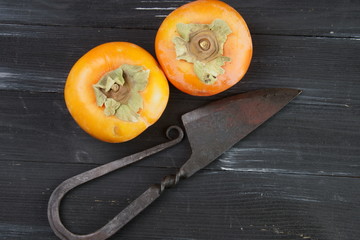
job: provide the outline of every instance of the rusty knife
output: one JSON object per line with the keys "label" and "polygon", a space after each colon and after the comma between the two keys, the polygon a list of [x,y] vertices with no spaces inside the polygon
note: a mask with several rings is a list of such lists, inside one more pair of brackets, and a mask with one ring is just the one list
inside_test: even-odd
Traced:
{"label": "rusty knife", "polygon": [[184,134],[181,128],[176,126],[169,127],[166,135],[170,138],[170,130],[178,130],[178,136],[168,142],[118,160],[103,165],[75,176],[66,180],[55,189],[50,198],[48,206],[48,219],[51,227],[57,236],[63,240],[101,240],[106,239],[113,235],[132,219],[159,197],[164,190],[177,184],[180,179],[189,177],[212,162],[235,144],[246,136],[279,111],[302,92],[300,90],[284,88],[275,88],[273,89],[263,89],[240,94],[225,98],[211,103],[183,115],[182,120],[188,140],[190,144],[192,152],[191,156],[179,170],[176,174],[165,176],[160,184],[153,185],[131,203],[103,227],[92,233],[84,235],[80,235],[70,232],[63,224],[60,217],[59,209],[62,198],[72,189],[84,183],[140,160],[147,156],[151,155],[176,144],[182,140]]}

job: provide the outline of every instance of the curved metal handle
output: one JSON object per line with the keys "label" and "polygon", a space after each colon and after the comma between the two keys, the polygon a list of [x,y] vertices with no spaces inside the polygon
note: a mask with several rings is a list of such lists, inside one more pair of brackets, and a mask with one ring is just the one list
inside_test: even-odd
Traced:
{"label": "curved metal handle", "polygon": [[146,150],[100,166],[75,176],[68,179],[61,183],[53,192],[49,200],[48,207],[48,219],[51,227],[56,235],[63,240],[103,240],[108,238],[114,234],[139,213],[144,209],[160,195],[159,187],[155,185],[151,187],[140,196],[104,226],[96,231],[92,233],[84,235],[78,235],[71,232],[62,224],[60,217],[59,209],[62,198],[71,190],[78,186],[116,170],[138,161],[146,157],[161,151],[174,145],[180,142],[184,135],[183,130],[177,126],[172,126],[167,129],[166,134],[169,139],[171,139],[170,134],[171,130],[176,130],[178,132],[178,136],[170,141],[156,146]]}

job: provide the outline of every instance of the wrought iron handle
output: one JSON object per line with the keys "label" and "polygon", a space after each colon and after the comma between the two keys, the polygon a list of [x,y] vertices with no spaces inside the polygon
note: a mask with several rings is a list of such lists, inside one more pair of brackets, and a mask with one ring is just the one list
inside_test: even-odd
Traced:
{"label": "wrought iron handle", "polygon": [[[93,233],[82,235],[75,234],[71,232],[62,224],[59,211],[60,204],[63,197],[71,190],[78,186],[116,170],[138,161],[146,157],[161,151],[174,145],[180,142],[184,135],[183,130],[177,126],[172,126],[167,129],[166,134],[168,138],[172,140],[143,151],[100,166],[70,178],[61,183],[53,192],[49,200],[48,209],[48,219],[51,227],[56,235],[63,240],[103,240],[108,238],[114,234],[150,204],[158,197],[166,186],[165,182],[160,185],[153,185],[104,226]],[[170,136],[170,132],[175,129],[178,133],[178,135],[174,140]],[[168,187],[170,182],[167,179]]]}

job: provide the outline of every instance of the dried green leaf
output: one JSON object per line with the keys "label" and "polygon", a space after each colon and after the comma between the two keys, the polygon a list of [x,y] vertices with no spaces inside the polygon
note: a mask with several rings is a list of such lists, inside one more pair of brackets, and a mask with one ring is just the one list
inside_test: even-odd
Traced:
{"label": "dried green leaf", "polygon": [[189,54],[187,47],[187,42],[183,39],[179,37],[176,37],[172,40],[175,45],[175,49],[177,58],[179,60],[184,60],[188,62],[193,62],[195,61],[194,57]]}
{"label": "dried green leaf", "polygon": [[102,107],[105,102],[107,98],[106,96],[98,87],[94,86],[93,87],[95,94],[97,106]]}
{"label": "dried green leaf", "polygon": [[184,39],[187,43],[189,40],[190,34],[194,32],[202,30],[206,30],[210,28],[209,27],[207,24],[190,24],[178,23],[176,26],[178,34],[180,35],[182,39]]}
{"label": "dried green leaf", "polygon": [[128,101],[127,104],[132,111],[137,112],[142,108],[143,108],[143,100],[141,96],[138,92],[134,91],[132,91],[131,94],[131,96]]}
{"label": "dried green leaf", "polygon": [[233,32],[225,21],[220,19],[216,19],[209,25],[210,31],[211,29],[214,33],[218,41],[219,46],[219,50],[220,54],[223,54],[223,46],[227,39],[227,36]]}
{"label": "dried green leaf", "polygon": [[97,88],[105,89],[106,87],[107,78],[103,77],[94,85],[93,86]]}
{"label": "dried green leaf", "polygon": [[115,100],[111,98],[107,98],[105,102],[105,107],[104,112],[106,116],[110,116],[115,115],[116,111],[120,106],[121,104],[116,101]]}
{"label": "dried green leaf", "polygon": [[123,77],[123,69],[120,67],[116,69],[107,74],[107,77],[109,77],[116,83],[122,86],[124,85],[125,81]]}
{"label": "dried green leaf", "polygon": [[[101,107],[101,106],[105,105],[104,112],[105,116],[110,116],[114,115],[120,119],[133,122],[138,121],[139,117],[138,111],[143,107],[143,100],[139,92],[144,90],[147,86],[150,70],[146,70],[141,66],[125,64],[118,68],[104,75],[99,81],[99,82],[93,85],[94,90],[96,98],[97,105]],[[129,94],[123,99],[128,99],[127,102],[118,102],[114,99],[106,96],[114,96],[112,95],[106,95],[112,88],[116,83],[120,86],[124,86],[125,83],[127,83],[127,87],[130,86],[129,91],[122,91],[121,94]],[[115,94],[112,91],[111,94]]]}
{"label": "dried green leaf", "polygon": [[106,79],[105,92],[108,92],[115,83],[115,82],[110,76],[106,76]]}
{"label": "dried green leaf", "polygon": [[122,104],[117,110],[115,116],[120,119],[124,121],[133,122],[137,122],[139,118],[139,114],[133,111],[128,105]]}
{"label": "dried green leaf", "polygon": [[200,80],[206,84],[212,84],[217,80],[217,76],[218,76],[225,73],[225,71],[222,67],[225,63],[226,62],[230,61],[230,58],[222,56],[220,56],[215,59],[209,62],[205,63],[198,61],[197,60],[194,64],[194,71]]}
{"label": "dried green leaf", "polygon": [[125,81],[123,77],[123,71],[120,67],[110,72],[105,74],[94,86],[98,88],[104,89],[107,93],[110,90],[114,83],[116,83],[122,86],[123,85]]}
{"label": "dried green leaf", "polygon": [[138,72],[136,72],[133,76],[133,83],[132,90],[137,91],[143,91],[146,87],[148,82],[148,78],[150,73],[150,70],[142,70]]}
{"label": "dried green leaf", "polygon": [[[216,19],[210,24],[185,24],[181,23],[177,24],[177,31],[180,36],[173,39],[173,42],[175,46],[176,56],[178,60],[184,60],[190,63],[194,63],[194,71],[200,80],[206,84],[212,84],[216,81],[218,76],[224,74],[225,70],[221,67],[228,61],[231,61],[231,59],[222,55],[223,53],[223,47],[228,35],[232,33],[231,29],[225,21],[220,19]],[[214,59],[209,62],[201,61],[197,60],[195,56],[189,52],[188,45],[190,38],[191,33],[193,33],[204,30],[211,30],[214,34],[219,47],[218,54],[220,56]]]}
{"label": "dried green leaf", "polygon": [[122,68],[126,77],[126,81],[131,85],[132,90],[138,91],[142,91],[146,88],[150,71],[148,70],[144,70],[142,66],[124,64],[123,66],[122,64]]}
{"label": "dried green leaf", "polygon": [[140,71],[143,71],[143,67],[138,65],[123,64],[121,67],[123,71],[127,78],[128,77],[133,77],[134,74]]}

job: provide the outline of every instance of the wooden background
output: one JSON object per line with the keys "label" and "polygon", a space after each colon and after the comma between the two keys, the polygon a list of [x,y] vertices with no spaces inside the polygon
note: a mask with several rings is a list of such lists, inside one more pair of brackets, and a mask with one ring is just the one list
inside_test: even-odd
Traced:
{"label": "wooden background", "polygon": [[[163,196],[110,239],[325,239],[359,239],[360,235],[360,43],[360,2],[356,0],[307,0],[299,1],[277,0],[225,1],[238,10],[248,23],[253,38],[254,54],[250,69],[243,80],[228,91],[212,97],[191,97],[172,87],[169,104],[162,118],[139,137],[127,143],[109,144],[91,138],[78,127],[67,111],[63,97],[64,82],[73,63],[90,49],[102,43],[113,41],[129,41],[142,46],[154,55],[154,39],[157,29],[167,14],[188,1],[178,0],[104,0],[100,1],[84,0],[33,0],[0,0],[0,239],[57,240],[48,224],[46,212],[48,199],[54,188],[64,180],[86,170],[166,141],[164,130],[171,124],[181,124],[180,115],[213,100],[245,91],[270,87],[287,87],[300,89],[304,92],[278,114],[206,168],[163,194]],[[185,139],[181,144],[134,165],[76,189],[67,196],[62,205],[62,214],[66,227],[77,233],[89,233],[102,226],[151,184],[159,182],[164,175],[175,172],[190,156],[189,144]]]}

